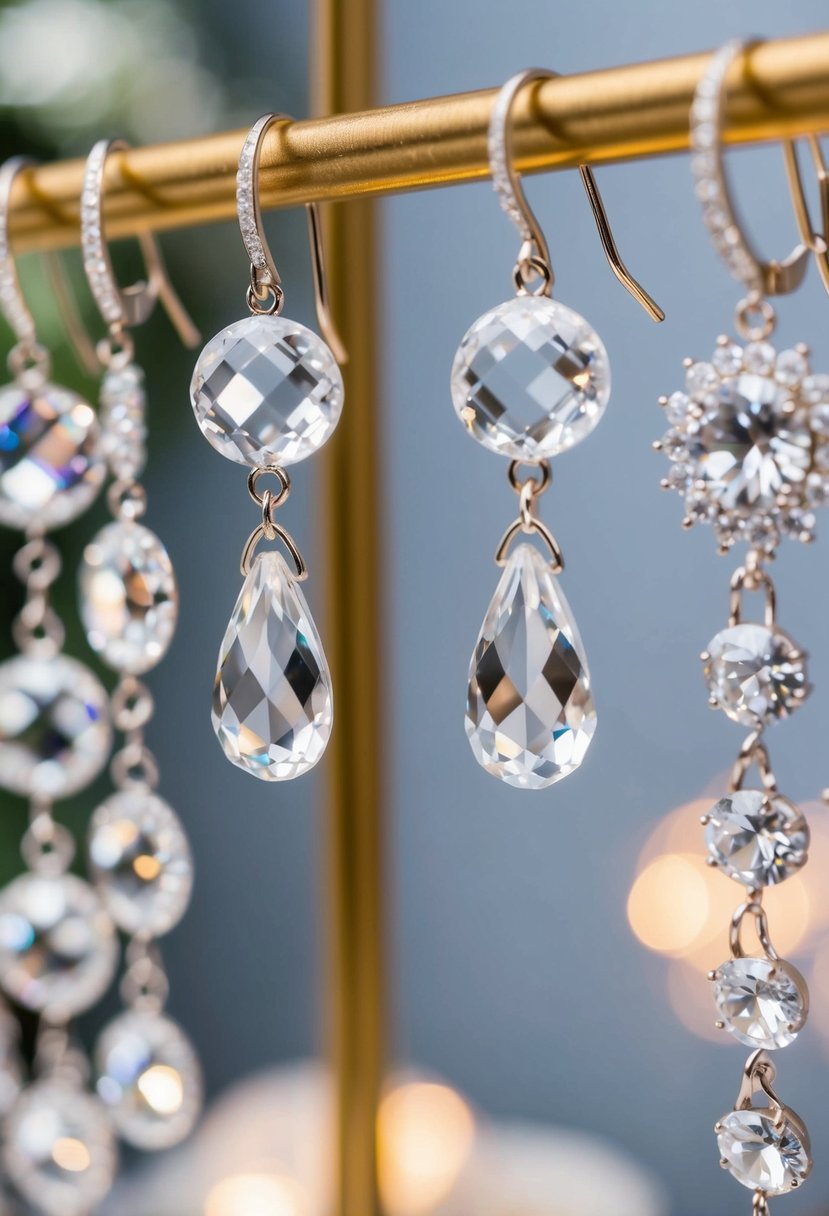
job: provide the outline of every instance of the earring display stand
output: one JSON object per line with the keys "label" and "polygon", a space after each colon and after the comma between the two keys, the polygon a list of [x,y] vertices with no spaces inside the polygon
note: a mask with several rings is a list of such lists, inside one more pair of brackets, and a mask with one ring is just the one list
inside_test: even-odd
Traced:
{"label": "earring display stand", "polygon": [[[337,1098],[335,1216],[381,1216],[376,1181],[376,1108],[383,1075],[386,971],[382,932],[383,742],[379,637],[382,633],[377,338],[377,233],[371,196],[487,178],[487,130],[495,88],[372,110],[376,68],[376,6],[380,0],[316,0],[315,68],[318,111],[335,115],[275,127],[264,142],[261,164],[261,199],[263,208],[289,207],[310,201],[353,200],[330,209],[325,232],[333,314],[350,356],[344,371],[348,408],[330,445],[326,519],[330,597],[327,636],[337,695],[337,725],[328,751],[327,888],[329,894],[327,991]],[[710,55],[698,54],[544,81],[515,101],[514,138],[517,169],[530,173],[688,150],[690,104]],[[115,153],[107,161],[105,184],[108,234],[114,237],[230,219],[235,215],[236,169],[247,130]],[[757,44],[735,61],[728,74],[724,140],[730,145],[829,132],[829,32]],[[84,161],[69,161],[27,170],[14,182],[9,229],[16,251],[76,246]]]}

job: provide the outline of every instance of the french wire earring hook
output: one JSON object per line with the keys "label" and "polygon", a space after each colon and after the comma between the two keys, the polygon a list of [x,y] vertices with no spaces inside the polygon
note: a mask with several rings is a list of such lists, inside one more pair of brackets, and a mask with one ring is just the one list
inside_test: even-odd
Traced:
{"label": "french wire earring hook", "polygon": [[[488,134],[488,151],[493,182],[503,210],[519,232],[522,241],[514,273],[516,288],[520,294],[528,294],[533,279],[539,280],[533,294],[551,295],[554,277],[548,246],[539,222],[527,200],[514,162],[513,147],[513,130],[510,116],[517,96],[527,84],[555,78],[558,74],[548,69],[530,68],[514,76],[500,90],[493,107]],[[652,319],[658,322],[664,320],[664,312],[627,269],[618,251],[606,211],[592,169],[587,165],[580,165],[579,170],[606,257],[613,272],[625,288],[640,304]]]}
{"label": "french wire earring hook", "polygon": [[824,289],[829,293],[829,246],[826,241],[829,236],[829,174],[818,136],[808,134],[806,138],[815,168],[818,184],[822,232],[816,232],[812,222],[802,178],[795,141],[784,141],[783,145],[788,179],[796,219],[801,240],[813,253]]}
{"label": "french wire earring hook", "polygon": [[107,160],[111,153],[125,150],[130,146],[124,141],[103,139],[94,145],[87,159],[81,199],[81,240],[84,267],[92,294],[109,331],[109,338],[98,345],[98,358],[107,366],[115,359],[128,362],[132,356],[132,341],[127,331],[149,319],[157,301],[161,303],[184,345],[192,349],[200,343],[201,336],[172,285],[158,243],[149,232],[141,232],[137,237],[144,260],[147,277],[122,289],[117,283],[105,235],[104,216],[104,194]]}
{"label": "french wire earring hook", "polygon": [[[250,285],[245,296],[251,313],[270,315],[281,313],[284,301],[284,293],[278,271],[263,230],[259,185],[261,151],[267,133],[275,123],[289,123],[293,121],[289,115],[270,113],[259,118],[251,129],[242,148],[237,176],[237,208],[241,234],[250,262]],[[314,285],[315,307],[320,330],[339,364],[347,362],[347,353],[336,329],[328,302],[322,235],[319,209],[316,203],[306,203]]]}

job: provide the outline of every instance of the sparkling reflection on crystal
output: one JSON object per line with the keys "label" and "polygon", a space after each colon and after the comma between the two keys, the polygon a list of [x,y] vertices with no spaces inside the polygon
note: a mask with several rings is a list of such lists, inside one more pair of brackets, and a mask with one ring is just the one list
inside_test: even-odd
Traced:
{"label": "sparkling reflection on crystal", "polygon": [[519,460],[539,461],[568,449],[586,437],[600,421],[610,396],[610,370],[606,351],[597,334],[584,319],[568,307],[546,297],[518,296],[481,315],[463,338],[455,356],[451,374],[451,394],[456,413],[471,434],[489,449]]}
{"label": "sparkling reflection on crystal", "polygon": [[714,1002],[726,1029],[740,1042],[752,1049],[778,1049],[792,1043],[807,1019],[807,1002],[805,981],[791,965],[779,960],[764,958],[734,958],[717,968],[713,985]]}
{"label": "sparkling reflection on crystal", "polygon": [[704,674],[710,693],[718,705],[733,720],[749,727],[758,727],[787,716],[797,708],[808,693],[805,654],[780,630],[755,623],[744,623],[727,627],[716,635],[706,648],[709,656],[705,661]]}
{"label": "sparkling reflection on crystal", "polygon": [[790,396],[775,380],[767,376],[746,372],[721,385],[718,396],[707,406],[701,419],[689,428],[688,448],[693,464],[693,479],[706,481],[709,491],[722,508],[746,513],[775,506],[778,495],[804,483],[812,461],[812,438],[806,416],[785,411]]}
{"label": "sparkling reflection on crystal", "polygon": [[730,1111],[718,1124],[717,1139],[720,1156],[735,1179],[743,1185],[754,1190],[759,1189],[771,1196],[786,1194],[801,1183],[812,1169],[808,1145],[790,1118],[784,1115],[776,1122],[772,1113],[759,1110]]}
{"label": "sparkling reflection on crystal", "polygon": [[215,732],[230,761],[263,780],[290,780],[309,770],[321,758],[331,733],[333,707],[330,674],[317,630],[299,586],[278,552],[259,552],[244,583],[222,643],[214,688],[212,719]]}
{"label": "sparkling reflection on crystal", "polygon": [[168,1017],[150,1012],[130,1010],[118,1017],[106,1027],[98,1041],[95,1052],[98,1093],[110,1111],[120,1136],[135,1147],[146,1150],[166,1148],[183,1140],[191,1131],[202,1108],[203,1090],[201,1070],[193,1047],[181,1028]]}
{"label": "sparkling reflection on crystal", "polygon": [[807,859],[810,837],[808,825],[800,809],[783,796],[758,790],[746,789],[730,793],[718,801],[709,814],[706,829],[706,842],[710,856],[727,875],[753,889],[782,882],[801,867]]}
{"label": "sparkling reflection on crystal", "polygon": [[178,593],[172,564],[164,545],[151,530],[136,522],[118,521],[106,525],[85,548],[79,576],[81,616],[90,646],[114,670],[139,675],[157,664],[167,652],[175,630],[178,611]]}
{"label": "sparkling reflection on crystal", "polygon": [[471,660],[465,726],[475,758],[487,771],[512,785],[524,788],[543,788],[567,775],[581,764],[596,727],[596,715],[590,688],[590,680],[580,635],[557,579],[540,552],[524,542],[514,548],[489,607]]}
{"label": "sparkling reflection on crystal", "polygon": [[48,659],[25,656],[14,657],[0,665],[0,785],[19,794],[46,797],[65,797],[85,787],[98,775],[108,758],[111,742],[108,700],[106,692],[96,677],[79,662],[62,655]]}
{"label": "sparkling reflection on crystal", "polygon": [[91,886],[71,873],[55,876],[29,873],[17,878],[0,892],[0,984],[7,995],[29,1009],[43,1013],[53,1021],[63,1021],[94,1004],[107,989],[114,975],[117,962],[117,941],[112,921]]}
{"label": "sparkling reflection on crystal", "polygon": [[33,392],[13,383],[0,388],[0,524],[23,530],[33,524],[46,529],[70,522],[89,506],[102,486],[105,475],[105,465],[101,454],[100,432],[94,411],[76,392],[48,383]]}
{"label": "sparkling reflection on crystal", "polygon": [[255,466],[288,465],[308,457],[325,443],[335,429],[343,404],[344,391],[341,373],[331,350],[315,333],[296,322],[277,316],[251,315],[230,325],[209,342],[198,358],[191,383],[191,401],[200,429],[215,449],[230,460]]}
{"label": "sparkling reflection on crystal", "polygon": [[114,794],[97,808],[90,823],[88,845],[90,874],[107,909],[119,928],[129,935],[144,933],[157,937],[166,933],[179,922],[187,907],[192,889],[193,867],[190,847],[179,819],[164,800],[147,788],[131,787]]}
{"label": "sparkling reflection on crystal", "polygon": [[21,1195],[37,1210],[49,1216],[85,1216],[97,1206],[111,1188],[117,1169],[117,1149],[110,1119],[100,1101],[94,1096],[57,1079],[37,1081],[25,1091],[4,1122],[2,1156],[6,1175]]}

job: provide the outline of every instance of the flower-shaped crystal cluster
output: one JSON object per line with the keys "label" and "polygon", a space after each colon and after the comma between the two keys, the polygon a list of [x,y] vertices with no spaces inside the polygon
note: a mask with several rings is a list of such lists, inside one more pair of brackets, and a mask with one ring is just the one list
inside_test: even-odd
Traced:
{"label": "flower-shaped crystal cluster", "polygon": [[671,428],[655,446],[671,460],[671,471],[662,482],[663,488],[675,488],[685,497],[685,527],[704,520],[712,524],[722,552],[742,538],[757,551],[772,555],[784,534],[806,542],[814,538],[814,508],[829,499],[829,374],[812,374],[806,346],[777,352],[768,341],[752,341],[744,346],[723,335],[710,362],[686,360],[686,389],[659,399]]}

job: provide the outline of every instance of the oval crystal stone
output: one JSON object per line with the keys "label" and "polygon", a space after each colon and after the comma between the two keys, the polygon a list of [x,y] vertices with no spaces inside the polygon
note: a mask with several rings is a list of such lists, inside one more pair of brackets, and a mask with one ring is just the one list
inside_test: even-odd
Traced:
{"label": "oval crystal stone", "polygon": [[489,449],[517,460],[538,461],[565,451],[584,439],[600,421],[610,396],[610,370],[606,351],[597,334],[581,316],[556,300],[529,295],[512,298],[478,318],[461,341],[451,370],[451,392],[455,411],[471,435]]}
{"label": "oval crystal stone", "polygon": [[187,908],[193,884],[193,865],[190,847],[179,819],[164,800],[148,789],[140,787],[127,788],[114,794],[98,807],[90,822],[88,844],[90,874],[106,907],[118,927],[128,935],[145,934],[155,937],[165,934],[178,923]]}
{"label": "oval crystal stone", "polygon": [[85,1216],[97,1206],[111,1188],[117,1171],[117,1149],[110,1120],[100,1100],[69,1083],[56,1078],[37,1081],[24,1092],[4,1122],[2,1156],[6,1174],[19,1193],[38,1211],[51,1216]]}
{"label": "oval crystal stone", "polygon": [[753,728],[766,725],[793,712],[802,702],[810,690],[807,680],[806,656],[782,630],[755,623],[743,623],[728,627],[717,633],[708,646],[704,667],[704,675],[713,701],[734,721]]}
{"label": "oval crystal stone", "polygon": [[53,1022],[62,1022],[94,1004],[108,988],[116,970],[118,947],[112,921],[91,886],[72,874],[52,875],[29,873],[19,877],[0,892],[0,984],[7,995],[29,1009],[43,1014]]}
{"label": "oval crystal stone", "polygon": [[743,957],[729,960],[716,969],[713,985],[714,1002],[726,1029],[739,1041],[750,1048],[779,1049],[791,1043],[805,1023],[808,1010],[807,988],[804,979],[796,969],[782,960]]}
{"label": "oval crystal stone", "polygon": [[236,462],[255,466],[288,465],[302,460],[317,451],[333,433],[342,410],[344,390],[341,372],[331,350],[319,336],[299,323],[274,315],[251,315],[226,327],[207,344],[197,360],[190,389],[192,407],[203,434],[218,452]]}
{"label": "oval crystal stone", "polygon": [[783,796],[748,789],[733,792],[720,799],[708,815],[705,834],[709,855],[726,874],[752,890],[781,882],[801,868],[807,859],[810,836],[807,822],[799,808]]}
{"label": "oval crystal stone", "polygon": [[770,1196],[782,1195],[801,1185],[811,1170],[810,1150],[804,1130],[788,1110],[776,1117],[772,1112],[755,1109],[731,1111],[717,1123],[717,1142],[722,1162],[736,1180],[750,1189],[763,1191]]}
{"label": "oval crystal stone", "polygon": [[82,664],[62,654],[48,659],[20,655],[0,664],[0,785],[20,795],[49,798],[66,797],[91,783],[106,763],[111,745],[111,732],[107,694],[97,678]]}
{"label": "oval crystal stone", "polygon": [[485,617],[470,665],[465,727],[474,756],[486,771],[509,784],[522,788],[538,789],[551,785],[579,767],[595,732],[596,720],[589,673],[579,632],[558,582],[541,553],[525,542],[513,549]]}
{"label": "oval crystal stone", "polygon": [[263,780],[288,780],[304,774],[319,761],[327,745],[332,727],[333,705],[330,675],[317,629],[300,588],[278,551],[259,552],[242,587],[222,642],[213,693],[212,724],[226,756],[239,767]]}
{"label": "oval crystal stone", "polygon": [[120,1136],[135,1147],[145,1150],[155,1150],[172,1146],[188,1136],[200,1113],[203,1097],[202,1075],[197,1056],[189,1040],[180,1027],[168,1017],[146,1011],[130,1010],[116,1018],[102,1032],[95,1049],[95,1061],[98,1074],[97,1091],[110,1112]]}
{"label": "oval crystal stone", "polygon": [[178,610],[178,592],[172,564],[164,545],[150,529],[136,522],[118,521],[106,525],[85,548],[79,575],[81,617],[90,646],[108,666],[118,671],[136,675],[147,671],[161,660],[169,648],[176,626]]}
{"label": "oval crystal stone", "polygon": [[106,468],[102,455],[100,431],[94,411],[78,394],[69,389],[48,382],[31,391],[16,382],[0,388],[0,524],[26,531],[32,524],[48,529],[67,523],[83,512],[91,503],[103,484]]}
{"label": "oval crystal stone", "polygon": [[708,492],[725,509],[745,514],[775,506],[779,496],[803,485],[811,465],[813,441],[807,417],[791,410],[789,393],[771,377],[746,371],[722,383],[707,402],[702,417],[688,426],[687,447],[693,466],[693,479],[705,481]]}

